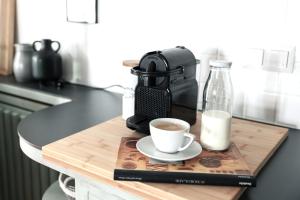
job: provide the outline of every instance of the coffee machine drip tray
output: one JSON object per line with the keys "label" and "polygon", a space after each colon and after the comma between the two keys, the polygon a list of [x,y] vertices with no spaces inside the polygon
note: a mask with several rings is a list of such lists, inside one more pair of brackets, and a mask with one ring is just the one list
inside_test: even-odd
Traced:
{"label": "coffee machine drip tray", "polygon": [[145,116],[136,114],[136,115],[133,116],[128,118],[126,121],[126,124],[128,128],[135,130],[139,132],[148,134],[150,133],[149,126],[149,122],[152,120]]}

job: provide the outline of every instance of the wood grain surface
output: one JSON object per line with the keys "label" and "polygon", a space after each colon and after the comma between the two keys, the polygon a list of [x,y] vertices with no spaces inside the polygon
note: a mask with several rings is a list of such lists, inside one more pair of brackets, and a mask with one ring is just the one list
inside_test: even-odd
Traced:
{"label": "wood grain surface", "polygon": [[124,67],[135,67],[139,65],[139,60],[124,60],[122,64],[123,64]]}
{"label": "wood grain surface", "polygon": [[[113,181],[113,171],[116,165],[118,150],[121,138],[127,136],[140,136],[142,135],[126,128],[125,122],[120,116],[106,122],[97,125],[43,147],[42,151],[44,158],[53,163],[72,170],[81,175],[104,183],[140,196],[144,199],[148,199],[197,200],[201,199],[210,200],[223,200],[238,199],[245,188],[236,187],[189,185],[152,183],[117,181]],[[288,129],[250,121],[237,119],[233,119],[232,124],[232,139],[237,145],[242,154],[254,175],[257,175],[261,169],[287,136]],[[192,128],[192,132],[199,138],[200,132],[200,123],[201,113],[198,113],[197,122]]]}
{"label": "wood grain surface", "polygon": [[15,0],[0,0],[0,53],[0,75],[8,75],[12,73],[13,48],[14,40],[15,15]]}

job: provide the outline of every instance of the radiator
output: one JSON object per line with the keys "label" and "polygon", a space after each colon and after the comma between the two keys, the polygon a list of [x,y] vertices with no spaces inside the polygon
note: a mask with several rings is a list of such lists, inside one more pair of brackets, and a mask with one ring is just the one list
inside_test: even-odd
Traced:
{"label": "radiator", "polygon": [[19,122],[32,112],[11,106],[5,105],[0,103],[0,200],[41,200],[44,192],[51,184],[53,182],[57,180],[58,174],[57,172],[46,167],[32,160],[22,153],[19,145],[19,141],[17,131],[17,126]]}

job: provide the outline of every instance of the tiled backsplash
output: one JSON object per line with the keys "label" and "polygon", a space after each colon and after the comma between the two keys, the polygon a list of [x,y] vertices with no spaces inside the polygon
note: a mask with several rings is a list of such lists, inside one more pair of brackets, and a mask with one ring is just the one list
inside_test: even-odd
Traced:
{"label": "tiled backsplash", "polygon": [[[299,62],[295,63],[294,71],[292,73],[280,72],[272,72],[264,70],[261,65],[249,64],[250,62],[246,60],[241,61],[237,59],[241,51],[236,51],[236,54],[227,55],[220,53],[217,49],[213,49],[210,54],[205,53],[200,55],[200,59],[204,61],[201,64],[201,74],[198,81],[199,83],[199,106],[202,106],[202,100],[203,88],[209,71],[208,60],[211,59],[224,59],[231,60],[233,64],[231,69],[231,73],[234,90],[234,105],[233,114],[239,117],[259,120],[264,122],[277,124],[295,128],[300,128],[300,64]],[[223,53],[227,51],[223,49]]]}

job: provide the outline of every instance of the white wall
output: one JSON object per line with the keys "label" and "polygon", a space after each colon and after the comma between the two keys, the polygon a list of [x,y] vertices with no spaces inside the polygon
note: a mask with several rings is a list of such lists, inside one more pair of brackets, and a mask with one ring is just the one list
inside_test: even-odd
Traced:
{"label": "white wall", "polygon": [[[207,63],[208,58],[224,57],[233,60],[233,76],[237,97],[235,113],[242,116],[256,118],[269,121],[295,125],[300,127],[300,114],[300,110],[299,63],[296,63],[295,72],[291,74],[264,71],[259,68],[245,68],[243,63],[239,57],[243,56],[240,50],[250,48],[267,48],[271,46],[293,46],[300,47],[300,29],[298,25],[300,1],[296,0],[209,0],[162,0],[99,0],[99,24],[91,25],[66,23],[65,0],[17,0],[18,41],[23,43],[48,38],[62,42],[62,53],[64,61],[64,76],[67,81],[99,87],[103,87],[113,84],[124,84],[128,83],[129,72],[122,65],[122,59],[138,59],[145,53],[149,51],[173,47],[179,45],[183,45],[192,50],[197,57],[203,60],[199,79],[200,89],[204,85],[207,70]],[[220,48],[225,52],[235,52],[229,55],[220,55]],[[296,54],[296,60],[300,61],[299,50]]]}

